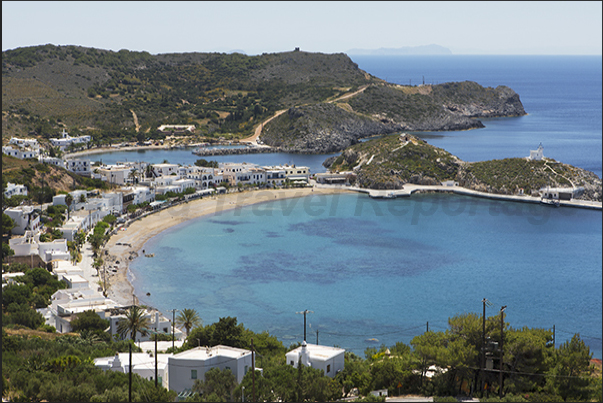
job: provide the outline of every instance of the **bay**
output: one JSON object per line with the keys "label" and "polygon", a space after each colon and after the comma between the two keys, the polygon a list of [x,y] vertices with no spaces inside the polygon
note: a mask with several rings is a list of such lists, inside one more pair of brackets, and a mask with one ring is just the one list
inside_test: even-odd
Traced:
{"label": "bay", "polygon": [[[317,329],[320,344],[338,345],[361,355],[366,347],[409,341],[427,328],[444,331],[448,317],[469,312],[480,314],[482,297],[493,302],[486,315],[496,315],[500,306],[507,305],[506,320],[513,326],[556,328],[557,345],[579,332],[596,357],[601,358],[602,267],[601,256],[601,212],[576,209],[557,209],[444,195],[426,195],[403,199],[375,201],[361,194],[300,199],[294,204],[268,203],[192,221],[170,229],[147,243],[144,250],[157,256],[153,259],[137,259],[131,266],[132,280],[140,300],[161,310],[196,308],[206,324],[232,315],[254,331],[269,330],[287,345],[303,338],[303,317],[295,312],[313,310],[308,316],[308,341],[315,341]],[[516,118],[484,119],[485,129],[460,132],[419,133],[427,141],[468,161],[527,156],[542,141],[545,156],[601,174],[601,57],[493,56],[353,57],[364,71],[398,84],[421,83],[424,74],[426,83],[471,80],[487,86],[507,85],[519,93],[528,115]],[[219,157],[226,161],[252,162],[264,165],[289,162],[310,166],[313,172],[324,172],[321,163],[328,156],[261,154]],[[135,153],[137,160],[189,164],[197,159],[188,149]],[[116,159],[131,154],[112,153]]]}

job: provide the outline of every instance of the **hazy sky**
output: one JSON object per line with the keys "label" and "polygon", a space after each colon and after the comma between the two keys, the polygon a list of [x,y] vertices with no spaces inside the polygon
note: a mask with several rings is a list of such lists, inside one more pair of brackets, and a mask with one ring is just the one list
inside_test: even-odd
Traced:
{"label": "hazy sky", "polygon": [[78,45],[116,51],[122,49],[160,53],[183,52],[225,52],[237,50],[252,54],[287,51],[299,46],[304,51],[331,53],[344,52],[354,48],[373,49],[437,44],[448,48],[455,54],[602,54],[602,2],[276,2],[25,2],[2,1],[2,50],[50,43],[56,45]]}

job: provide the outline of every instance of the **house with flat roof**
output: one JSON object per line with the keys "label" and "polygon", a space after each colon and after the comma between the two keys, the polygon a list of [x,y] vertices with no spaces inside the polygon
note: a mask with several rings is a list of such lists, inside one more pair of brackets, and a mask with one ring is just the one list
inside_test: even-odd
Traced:
{"label": "house with flat roof", "polygon": [[136,374],[152,382],[155,378],[155,366],[157,362],[157,375],[158,383],[167,389],[167,368],[168,358],[173,354],[157,354],[156,359],[153,353],[144,352],[131,354],[132,359],[130,364],[130,357],[128,352],[118,353],[115,356],[94,358],[94,364],[105,371],[109,370],[128,374],[130,365],[132,366],[132,373]]}
{"label": "house with flat roof", "polygon": [[59,147],[62,151],[67,147],[72,144],[85,144],[91,141],[93,137],[86,135],[75,137],[71,137],[63,127],[63,131],[60,133],[58,138],[50,138],[50,143],[55,147]]}
{"label": "house with flat roof", "polygon": [[199,347],[184,351],[169,357],[167,369],[169,389],[179,393],[187,389],[191,389],[196,379],[204,380],[205,373],[213,368],[217,368],[221,370],[230,369],[234,376],[237,383],[241,382],[245,374],[252,368],[251,351],[222,345],[211,347]]}
{"label": "house with flat roof", "polygon": [[297,368],[299,361],[303,365],[318,369],[323,371],[325,376],[334,378],[336,374],[344,369],[344,356],[345,350],[340,348],[312,344],[308,344],[304,340],[301,346],[291,351],[286,354],[286,363]]}
{"label": "house with flat roof", "polygon": [[24,235],[26,231],[30,231],[34,234],[38,233],[41,228],[40,216],[39,215],[32,206],[18,206],[13,208],[9,208],[3,211],[14,221],[15,225],[11,232],[14,235]]}
{"label": "house with flat roof", "polygon": [[9,182],[7,182],[7,188],[5,192],[4,191],[4,196],[5,198],[9,198],[15,195],[20,195],[27,196],[28,193],[27,188],[25,185],[17,184]]}
{"label": "house with flat roof", "polygon": [[34,149],[27,147],[19,148],[21,147],[6,146],[2,146],[2,152],[6,155],[18,158],[18,159],[35,158],[39,158],[39,149]]}

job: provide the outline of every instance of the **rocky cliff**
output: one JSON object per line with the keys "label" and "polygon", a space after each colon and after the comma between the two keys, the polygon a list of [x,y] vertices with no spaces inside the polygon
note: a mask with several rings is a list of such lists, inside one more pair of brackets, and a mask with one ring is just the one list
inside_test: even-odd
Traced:
{"label": "rocky cliff", "polygon": [[509,87],[485,88],[474,82],[465,82],[414,87],[392,85],[384,83],[372,85],[352,97],[337,102],[309,105],[290,108],[287,114],[283,114],[266,125],[262,134],[262,141],[268,145],[282,147],[294,152],[325,153],[341,150],[357,142],[361,138],[403,131],[440,131],[463,130],[485,127],[477,117],[516,116],[524,115],[525,111],[517,94]]}

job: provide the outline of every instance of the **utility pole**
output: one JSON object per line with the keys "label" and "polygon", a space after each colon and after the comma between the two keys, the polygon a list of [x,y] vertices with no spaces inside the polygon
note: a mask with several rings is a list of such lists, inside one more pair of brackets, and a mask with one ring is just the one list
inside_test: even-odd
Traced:
{"label": "utility pole", "polygon": [[251,338],[251,343],[252,357],[251,355],[252,361],[252,396],[253,402],[256,402],[255,385],[255,368],[254,353],[253,338]]}
{"label": "utility pole", "polygon": [[426,327],[426,332],[429,332],[429,323],[427,320]]}
{"label": "utility pole", "polygon": [[127,401],[132,402],[132,343],[129,343],[129,400]]}
{"label": "utility pole", "polygon": [[296,314],[303,314],[304,316],[304,339],[302,340],[306,341],[306,314],[309,313],[314,313],[314,311],[311,311],[306,309],[306,310],[300,312],[296,312]]}
{"label": "utility pole", "polygon": [[504,336],[503,332],[504,324],[504,310],[505,310],[507,306],[502,306],[500,310],[501,329],[500,348],[500,361],[499,384],[499,397],[502,398],[503,394],[503,342]]}
{"label": "utility pole", "polygon": [[553,325],[553,347],[555,350],[555,325]]}
{"label": "utility pole", "polygon": [[487,299],[485,298],[484,297],[482,301],[483,305],[483,313],[482,317],[483,319],[482,334],[481,369],[481,375],[482,373],[481,380],[481,396],[483,397],[484,384],[485,370],[485,347],[486,349],[485,340],[485,335],[486,309],[486,305]]}
{"label": "utility pole", "polygon": [[174,351],[175,341],[174,343],[175,337],[175,312],[178,310],[176,309],[172,309],[173,316],[172,325],[172,347]]}
{"label": "utility pole", "polygon": [[158,385],[158,367],[157,348],[157,342],[158,336],[157,338],[157,333],[154,334],[155,338],[155,386],[157,389]]}

